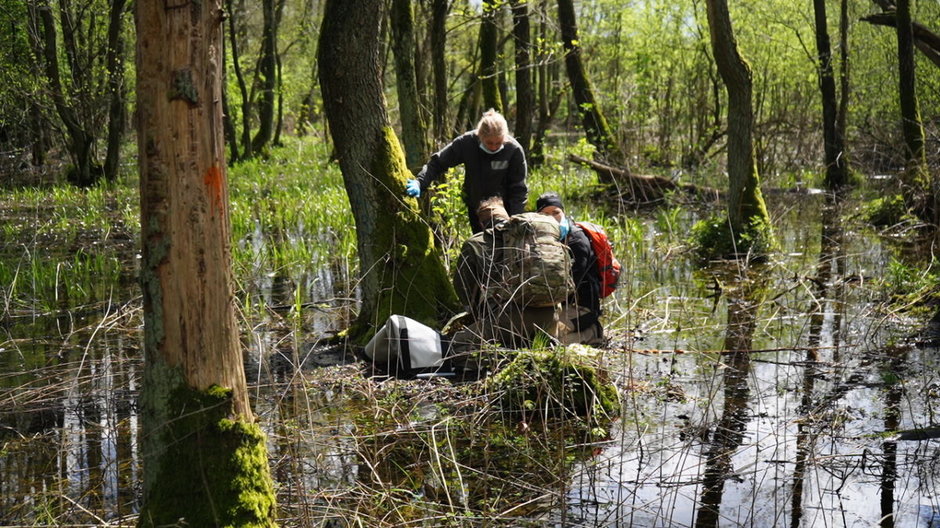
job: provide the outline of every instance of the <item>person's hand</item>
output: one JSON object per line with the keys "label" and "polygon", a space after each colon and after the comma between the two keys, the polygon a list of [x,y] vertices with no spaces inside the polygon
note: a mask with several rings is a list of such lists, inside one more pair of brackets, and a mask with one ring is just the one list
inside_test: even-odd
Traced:
{"label": "person's hand", "polygon": [[406,183],[405,191],[407,195],[416,198],[420,196],[421,191],[420,187],[420,183],[415,179],[409,179]]}

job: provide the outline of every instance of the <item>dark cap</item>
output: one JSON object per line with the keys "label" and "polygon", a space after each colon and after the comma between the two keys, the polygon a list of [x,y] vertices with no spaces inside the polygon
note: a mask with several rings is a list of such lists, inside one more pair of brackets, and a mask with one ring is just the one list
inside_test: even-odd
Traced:
{"label": "dark cap", "polygon": [[546,207],[551,206],[556,206],[564,210],[564,207],[561,198],[555,191],[549,191],[539,196],[536,203],[536,212],[540,211]]}

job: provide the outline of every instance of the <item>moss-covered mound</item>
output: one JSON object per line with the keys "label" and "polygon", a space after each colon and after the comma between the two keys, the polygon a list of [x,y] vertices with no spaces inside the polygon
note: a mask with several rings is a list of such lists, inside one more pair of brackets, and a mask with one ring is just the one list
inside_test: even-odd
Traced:
{"label": "moss-covered mound", "polygon": [[527,421],[551,419],[578,419],[591,428],[604,426],[620,414],[620,403],[618,390],[598,363],[595,349],[576,345],[551,349],[520,351],[487,382],[488,391],[495,396],[504,415]]}

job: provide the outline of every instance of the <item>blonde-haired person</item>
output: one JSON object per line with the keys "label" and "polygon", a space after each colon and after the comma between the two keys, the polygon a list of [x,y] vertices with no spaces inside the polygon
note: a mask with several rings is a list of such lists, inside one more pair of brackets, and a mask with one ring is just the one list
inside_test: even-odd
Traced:
{"label": "blonde-haired person", "polygon": [[522,213],[526,206],[528,188],[526,183],[527,169],[525,154],[519,143],[509,135],[507,122],[499,112],[491,109],[483,114],[475,129],[462,134],[432,156],[415,178],[407,181],[406,194],[417,197],[450,168],[464,165],[463,199],[467,209],[467,214],[473,233],[481,232],[483,228],[477,215],[477,207],[481,200],[493,196],[501,196],[509,215]]}

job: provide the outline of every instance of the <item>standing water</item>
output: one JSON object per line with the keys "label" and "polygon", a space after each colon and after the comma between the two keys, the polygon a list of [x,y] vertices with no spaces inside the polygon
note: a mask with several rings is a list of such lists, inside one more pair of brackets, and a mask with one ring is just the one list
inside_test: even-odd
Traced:
{"label": "standing water", "polygon": [[[282,526],[647,526],[940,527],[938,440],[934,403],[939,391],[937,349],[915,339],[924,329],[886,302],[886,286],[904,275],[893,242],[849,222],[849,211],[818,196],[797,195],[771,199],[782,251],[768,263],[746,267],[724,264],[698,269],[682,251],[680,235],[687,232],[694,216],[683,210],[654,213],[631,224],[634,238],[613,239],[626,273],[620,290],[607,302],[605,320],[611,343],[601,356],[621,391],[624,415],[607,430],[575,436],[534,424],[505,424],[465,412],[488,405],[467,386],[439,379],[408,381],[364,377],[369,370],[349,355],[322,346],[324,335],[345,325],[356,303],[342,266],[282,275],[257,270],[243,291],[266,309],[242,311],[247,368],[256,412],[269,435],[269,457],[278,489]],[[94,300],[78,306],[57,298],[41,307],[16,305],[8,293],[0,340],[0,525],[134,525],[140,478],[136,399],[140,370],[141,313],[133,282],[119,278]],[[252,244],[261,244],[263,233],[255,233]]]}

